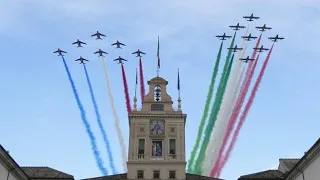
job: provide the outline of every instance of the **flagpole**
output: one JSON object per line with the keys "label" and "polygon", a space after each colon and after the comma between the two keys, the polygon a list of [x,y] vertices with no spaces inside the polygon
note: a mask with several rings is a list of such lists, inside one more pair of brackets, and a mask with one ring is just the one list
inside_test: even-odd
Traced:
{"label": "flagpole", "polygon": [[179,67],[178,70],[178,83],[177,81],[178,85],[177,83],[178,95],[178,111],[181,111],[181,104],[180,89],[180,80],[179,71]]}
{"label": "flagpole", "polygon": [[158,35],[158,40],[157,53],[158,62],[157,63],[157,77],[159,77],[160,65],[160,51],[159,53],[160,47],[159,41],[159,37]]}
{"label": "flagpole", "polygon": [[136,96],[137,88],[137,67],[136,70],[136,77],[135,90],[134,101],[133,110],[136,111],[137,109],[137,100]]}

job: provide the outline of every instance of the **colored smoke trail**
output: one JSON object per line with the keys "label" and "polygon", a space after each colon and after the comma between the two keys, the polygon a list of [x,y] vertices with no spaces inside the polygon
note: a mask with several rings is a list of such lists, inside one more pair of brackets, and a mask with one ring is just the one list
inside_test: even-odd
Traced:
{"label": "colored smoke trail", "polygon": [[[258,56],[255,61],[254,60],[253,66],[251,70],[249,75],[250,75],[249,81],[245,84],[244,88],[245,86],[245,90],[242,95],[241,93],[240,95],[239,95],[242,101],[242,98],[244,102],[245,97],[251,83],[254,73],[254,72],[256,68],[259,57],[259,54]],[[223,151],[221,151],[219,155],[219,159],[217,160],[216,167],[211,170],[210,175],[213,176],[218,175],[220,171],[221,167],[221,165],[222,161],[221,163],[223,157],[222,156]],[[242,106],[243,105],[241,105],[240,110]],[[228,140],[227,138],[226,140]]]}
{"label": "colored smoke trail", "polygon": [[191,172],[193,171],[195,165],[194,163],[194,159],[200,143],[204,128],[209,112],[209,110],[213,95],[215,81],[218,73],[222,50],[223,45],[223,41],[222,41],[220,46],[216,61],[214,67],[208,92],[204,110],[201,120],[198,130],[198,135],[189,160],[188,165],[188,171]]}
{"label": "colored smoke trail", "polygon": [[[203,162],[203,161],[205,157],[205,153],[207,150],[208,144],[217,118],[218,112],[219,112],[226,86],[230,73],[232,66],[233,59],[232,59],[234,56],[231,58],[232,50],[230,49],[229,50],[223,70],[223,72],[221,76],[218,88],[216,93],[215,100],[212,106],[211,114],[210,114],[208,123],[205,129],[204,134],[203,142],[200,148],[199,157],[197,158],[195,172],[197,174],[202,174]],[[236,31],[235,33],[229,48],[231,48],[234,46],[235,36],[236,38]]]}
{"label": "colored smoke trail", "polygon": [[123,64],[121,64],[121,68],[123,81],[125,96],[126,102],[126,106],[128,114],[130,114],[132,112],[130,100],[128,88],[127,80]]}
{"label": "colored smoke trail", "polygon": [[145,92],[144,81],[144,77],[143,70],[142,61],[140,57],[139,62],[139,69],[140,73],[139,71],[140,77],[140,88],[141,98],[141,102],[145,101],[144,100]]}
{"label": "colored smoke trail", "polygon": [[118,140],[120,144],[122,161],[122,166],[124,171],[126,171],[127,165],[126,163],[127,159],[126,147],[122,133],[120,126],[120,121],[116,108],[114,101],[114,98],[113,98],[111,85],[107,71],[107,67],[103,55],[101,59],[105,77],[108,93],[109,98],[112,110],[112,115],[113,113],[115,127]]}
{"label": "colored smoke trail", "polygon": [[[218,114],[217,120],[214,127],[213,134],[211,134],[211,139],[206,153],[206,157],[204,161],[203,171],[203,175],[209,176],[211,170],[214,164],[216,164],[219,153],[223,147],[222,142],[223,136],[225,135],[229,118],[234,106],[236,99],[237,95],[240,90],[241,81],[244,73],[244,68],[243,63],[238,59],[243,58],[247,47],[246,39],[242,39],[241,46],[242,50],[237,54],[237,58],[235,60],[235,65],[230,77],[230,79],[227,84],[225,95],[225,97],[222,103],[221,108]],[[249,27],[248,25],[245,32],[245,36],[247,36],[249,32]]]}
{"label": "colored smoke trail", "polygon": [[[247,94],[250,83],[252,79],[251,71],[252,69],[253,62],[249,62],[249,64],[247,68],[245,79],[243,81],[241,89],[237,99],[235,105],[233,106],[234,108],[229,119],[227,128],[225,136],[224,136],[221,150],[220,150],[218,158],[213,169],[212,169],[210,174],[214,174],[215,171],[220,168],[219,167],[221,162],[223,152],[226,147],[228,140],[231,134],[237,119],[239,115],[240,111],[245,99],[246,94]],[[257,48],[259,47],[262,35],[261,33],[256,43],[255,48]],[[254,50],[251,56],[251,59],[255,59],[256,53],[257,53],[257,49],[254,49]]]}
{"label": "colored smoke trail", "polygon": [[90,78],[85,64],[83,64],[83,67],[85,72],[86,78],[88,85],[92,102],[94,107],[95,112],[98,125],[102,135],[104,143],[105,143],[106,148],[109,160],[109,164],[113,174],[117,174],[117,172],[115,168],[114,163],[112,152],[109,140],[106,133],[105,129],[102,123],[100,114],[99,110],[95,97],[92,86]]}
{"label": "colored smoke trail", "polygon": [[97,166],[103,175],[106,176],[108,173],[107,169],[103,166],[103,162],[101,158],[100,153],[98,150],[96,140],[94,135],[91,129],[89,122],[88,122],[84,108],[81,102],[76,88],[70,72],[66,62],[63,56],[61,56],[64,64],[65,69],[67,73],[69,81],[71,85],[73,92],[75,98],[79,109],[80,110],[81,118],[86,129],[86,131],[90,139],[91,147],[93,151]]}
{"label": "colored smoke trail", "polygon": [[[241,116],[238,124],[235,131],[231,141],[230,145],[228,149],[221,165],[219,168],[218,175],[219,178],[221,171],[227,162],[235,145],[237,139],[241,129],[243,125],[247,115],[255,98],[257,91],[261,82],[267,66],[270,59],[274,44],[273,44],[269,51],[267,56],[264,62],[261,70],[259,74],[256,82],[253,88],[247,104],[246,105],[244,111]],[[257,63],[258,62],[255,62],[255,66]],[[254,68],[252,71],[253,74],[254,70]]]}

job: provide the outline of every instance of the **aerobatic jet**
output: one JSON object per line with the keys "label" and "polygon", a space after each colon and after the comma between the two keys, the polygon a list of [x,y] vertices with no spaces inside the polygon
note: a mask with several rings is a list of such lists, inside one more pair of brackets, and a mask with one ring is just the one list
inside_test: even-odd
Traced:
{"label": "aerobatic jet", "polygon": [[104,56],[103,54],[108,54],[108,53],[103,51],[103,50],[100,49],[93,54],[99,54],[99,57]]}
{"label": "aerobatic jet", "polygon": [[240,37],[248,41],[251,41],[251,39],[256,39],[257,37],[252,36],[251,33],[247,36],[242,36]]}
{"label": "aerobatic jet", "polygon": [[274,42],[277,42],[279,40],[283,40],[284,38],[283,37],[279,37],[278,34],[274,37],[271,37],[267,38]]}
{"label": "aerobatic jet", "polygon": [[101,37],[107,37],[103,34],[98,32],[98,31],[94,34],[90,36],[92,37],[96,37],[96,40],[99,39],[103,40],[102,39]]}
{"label": "aerobatic jet", "polygon": [[138,50],[132,53],[132,54],[136,54],[136,57],[142,57],[141,54],[145,55],[145,53],[141,51],[138,49]]}
{"label": "aerobatic jet", "polygon": [[261,17],[255,17],[253,14],[253,13],[249,16],[244,16],[242,17],[248,21],[251,21],[259,19]]}
{"label": "aerobatic jet", "polygon": [[246,27],[244,26],[240,26],[238,22],[237,25],[233,25],[229,26],[231,28],[236,31],[242,29]]}
{"label": "aerobatic jet", "polygon": [[244,48],[238,48],[237,45],[236,46],[232,48],[227,48],[230,50],[232,50],[232,52],[237,52],[238,50],[242,50]]}
{"label": "aerobatic jet", "polygon": [[233,36],[227,36],[225,32],[223,35],[217,35],[216,37],[221,39],[219,40],[223,40],[221,41],[226,40],[226,38],[231,38]]}
{"label": "aerobatic jet", "polygon": [[256,29],[259,29],[259,31],[263,32],[267,30],[271,30],[272,28],[271,27],[267,27],[265,23],[264,25],[260,27],[256,27]]}
{"label": "aerobatic jet", "polygon": [[82,44],[86,45],[87,44],[83,42],[78,39],[77,40],[77,41],[71,44],[77,44],[77,47],[84,47],[80,44]]}
{"label": "aerobatic jet", "polygon": [[121,48],[122,50],[121,44],[122,46],[126,46],[126,45],[122,43],[117,40],[118,41],[114,43],[110,46],[116,46],[116,48]]}
{"label": "aerobatic jet", "polygon": [[269,50],[268,48],[264,48],[263,45],[259,48],[253,48],[253,49],[258,51],[256,52],[261,52]]}
{"label": "aerobatic jet", "polygon": [[249,62],[247,61],[252,61],[256,59],[252,59],[248,57],[250,56],[245,57],[247,58],[242,58],[238,59],[244,62],[247,63]]}
{"label": "aerobatic jet", "polygon": [[52,53],[58,53],[58,56],[65,56],[61,53],[68,53],[58,48],[58,50]]}
{"label": "aerobatic jet", "polygon": [[81,57],[75,60],[76,61],[80,61],[80,64],[85,64],[84,61],[90,61],[86,59],[81,56],[79,56]]}
{"label": "aerobatic jet", "polygon": [[120,55],[117,59],[113,60],[114,61],[118,61],[118,64],[123,64],[123,61],[128,61],[122,58],[121,57]]}

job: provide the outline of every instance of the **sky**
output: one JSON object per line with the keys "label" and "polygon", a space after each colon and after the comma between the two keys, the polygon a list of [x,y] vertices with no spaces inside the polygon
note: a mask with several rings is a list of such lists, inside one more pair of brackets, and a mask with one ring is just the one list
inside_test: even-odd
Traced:
{"label": "sky", "polygon": [[[177,69],[180,68],[182,109],[188,115],[186,129],[186,149],[188,158],[196,138],[197,130],[201,117],[214,63],[220,42],[215,36],[224,33],[231,35],[233,31],[227,26],[239,23],[243,25],[249,24],[241,17],[253,13],[261,18],[250,26],[252,35],[260,35],[253,27],[265,24],[274,27],[271,31],[264,33],[262,43],[266,47],[270,47],[272,43],[265,38],[278,34],[286,38],[275,45],[270,62],[252,108],[241,132],[232,155],[221,176],[224,179],[236,179],[242,175],[275,168],[279,158],[298,158],[313,145],[319,137],[318,128],[320,124],[318,119],[320,92],[319,80],[318,39],[320,32],[320,2],[315,0],[284,0],[280,1],[228,0],[220,1],[198,0],[153,1],[139,0],[135,1],[67,0],[0,0],[0,36],[1,40],[0,77],[2,88],[0,95],[0,117],[1,121],[0,142],[10,153],[13,158],[22,166],[48,166],[73,175],[76,179],[101,176],[95,163],[87,136],[60,57],[53,53],[58,47],[68,52],[66,59],[98,142],[99,148],[106,162],[107,157],[95,118],[94,112],[82,67],[75,61],[80,55],[90,60],[87,65],[104,125],[111,143],[117,169],[122,173],[119,143],[117,141],[101,61],[92,53],[100,48],[108,52],[107,62],[117,109],[121,119],[121,124],[126,142],[128,142],[128,125],[120,66],[111,61],[120,55],[128,61],[125,65],[132,100],[134,92],[135,72],[139,60],[130,54],[139,48],[147,54],[143,57],[144,73],[146,81],[156,76],[157,56],[157,36],[160,36],[161,76],[168,80],[168,92],[176,102],[178,93],[176,89]],[[98,30],[107,36],[103,41],[97,42],[89,36]],[[76,48],[70,44],[79,38],[89,44],[83,48]],[[128,46],[120,50],[113,49],[110,44],[119,40]],[[250,42],[249,47],[253,47],[255,42]],[[227,50],[225,46],[223,53],[224,58]],[[240,37],[236,43],[240,45]]]}

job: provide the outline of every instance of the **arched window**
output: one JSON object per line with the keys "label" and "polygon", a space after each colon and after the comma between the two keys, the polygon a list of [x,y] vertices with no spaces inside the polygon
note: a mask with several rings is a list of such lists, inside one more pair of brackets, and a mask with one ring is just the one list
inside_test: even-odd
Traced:
{"label": "arched window", "polygon": [[154,89],[154,101],[161,101],[161,87],[158,85],[156,85]]}

